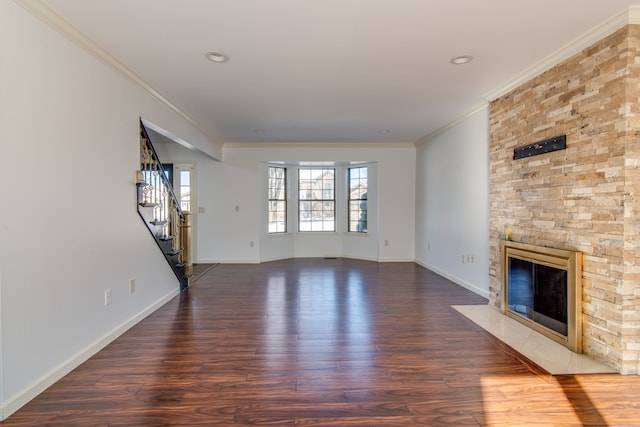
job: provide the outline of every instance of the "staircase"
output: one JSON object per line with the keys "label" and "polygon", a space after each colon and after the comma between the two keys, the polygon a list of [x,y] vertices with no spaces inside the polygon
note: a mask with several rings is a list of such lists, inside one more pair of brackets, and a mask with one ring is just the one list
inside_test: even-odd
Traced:
{"label": "staircase", "polygon": [[191,229],[191,212],[183,211],[170,183],[142,122],[140,122],[140,155],[141,163],[140,170],[136,172],[137,195],[137,210],[179,281],[181,292],[189,287],[189,279],[192,274],[192,268],[190,253]]}

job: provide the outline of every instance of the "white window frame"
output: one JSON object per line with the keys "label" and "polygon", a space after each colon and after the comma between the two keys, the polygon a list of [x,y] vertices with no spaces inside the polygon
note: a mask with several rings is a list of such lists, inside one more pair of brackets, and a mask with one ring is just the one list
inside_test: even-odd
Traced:
{"label": "white window frame", "polygon": [[[368,197],[369,187],[368,183],[369,181],[368,177],[369,169],[368,165],[354,165],[346,168],[346,208],[347,213],[346,222],[346,232],[351,233],[366,234],[368,231],[368,204],[369,206]],[[354,199],[351,198],[351,171],[357,169],[364,169],[367,171],[366,186],[366,190],[367,198],[363,199],[362,198]],[[361,207],[362,202],[364,199],[366,207],[364,210],[367,214],[364,230],[351,230],[351,203],[354,201],[359,201]],[[360,208],[356,212],[363,212]]]}
{"label": "white window frame", "polygon": [[[317,167],[313,166],[302,166],[297,169],[297,220],[297,226],[298,232],[303,233],[315,232],[322,233],[335,233],[339,225],[337,219],[337,196],[338,190],[336,178],[338,172],[336,166],[321,166]],[[320,177],[323,188],[311,189],[312,193],[320,191],[320,197],[302,198],[300,196],[301,192],[300,185],[302,179],[301,174],[304,171],[323,171],[322,176],[331,170],[334,178],[330,181]],[[303,212],[321,212],[323,215],[322,219],[318,222],[322,224],[322,230],[313,229],[315,220],[311,219],[310,224],[311,230],[301,230],[302,216]],[[325,229],[325,225],[330,222],[324,218],[325,209],[324,208],[325,203],[333,203],[333,229]],[[306,202],[312,205],[322,204],[320,210],[312,208],[308,210],[301,209],[302,203]],[[324,198],[327,191],[332,191],[332,198]],[[326,184],[332,182],[332,189],[326,190]]]}
{"label": "white window frame", "polygon": [[[264,162],[265,166],[263,170],[264,184],[264,212],[264,225],[265,235],[273,237],[301,234],[310,235],[314,233],[326,235],[342,233],[356,237],[365,237],[371,232],[370,227],[373,219],[370,214],[372,207],[372,192],[376,190],[371,184],[371,162],[324,162],[320,165],[302,162],[293,162],[289,163],[273,161],[275,162]],[[334,230],[330,231],[310,230],[299,230],[299,173],[300,169],[334,169]],[[368,214],[367,223],[367,232],[350,232],[348,220],[349,186],[348,178],[350,168],[358,168],[367,167],[368,190],[367,209]],[[269,171],[270,167],[282,168],[286,169],[286,232],[269,232]]]}
{"label": "white window frame", "polygon": [[[274,235],[287,233],[289,228],[288,224],[289,212],[288,213],[289,206],[288,199],[289,179],[290,171],[286,166],[278,165],[267,165],[267,204],[268,202],[267,211],[267,228],[268,234]],[[274,199],[270,198],[271,194],[270,182],[271,178],[270,171],[272,169],[282,169],[284,172],[284,190],[282,195],[282,199],[278,198]],[[275,231],[271,231],[271,203],[274,201],[284,203],[284,230],[281,231],[276,229]]]}

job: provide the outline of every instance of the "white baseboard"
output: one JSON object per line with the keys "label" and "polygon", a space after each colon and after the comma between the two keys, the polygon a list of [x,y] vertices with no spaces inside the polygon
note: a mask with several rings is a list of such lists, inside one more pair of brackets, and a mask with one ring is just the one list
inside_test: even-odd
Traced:
{"label": "white baseboard", "polygon": [[215,260],[199,260],[194,264],[259,264],[261,261],[258,259],[219,259]]}
{"label": "white baseboard", "polygon": [[259,264],[262,262],[258,259],[226,259],[224,260],[220,260],[216,263],[223,264]]}
{"label": "white baseboard", "polygon": [[378,258],[378,260],[376,261],[383,263],[383,262],[396,263],[405,263],[407,262],[412,263],[416,261],[412,258],[406,258],[408,259],[400,258]]}
{"label": "white baseboard", "polygon": [[480,288],[475,285],[457,277],[439,269],[422,261],[416,259],[414,262],[419,265],[440,275],[457,284],[483,297],[489,299],[489,294],[488,290]]}
{"label": "white baseboard", "polygon": [[289,259],[293,259],[293,257],[289,256],[274,256],[276,257],[271,257],[261,258],[259,262],[259,263],[277,261]]}
{"label": "white baseboard", "polygon": [[[49,387],[69,373],[105,347],[129,329],[135,325],[179,294],[179,290],[176,289],[163,297],[113,330],[35,381],[5,401],[0,409],[0,421],[4,420]],[[369,261],[390,262],[413,262],[444,277],[461,286],[485,298],[489,297],[489,292],[470,283],[419,260],[409,259],[382,259],[378,260],[365,258],[355,258]],[[200,260],[199,263],[248,263],[252,264],[269,261],[273,261],[286,258],[254,260],[230,260],[218,261]]]}
{"label": "white baseboard", "polygon": [[379,262],[379,260],[375,257],[370,257],[356,256],[348,255],[344,255],[340,257],[343,258],[358,260],[364,261]]}
{"label": "white baseboard", "polygon": [[198,260],[193,264],[258,264],[265,262],[301,258],[322,258],[329,257],[354,259],[377,262],[415,262],[414,258],[386,258],[364,257],[349,255],[331,255],[313,256],[309,257],[305,256],[296,256],[293,255],[289,256],[282,256],[268,257],[257,259],[222,259],[210,260],[206,259]]}
{"label": "white baseboard", "polygon": [[325,256],[315,256],[311,257],[299,256],[279,256],[262,258],[258,260],[254,259],[246,259],[242,260],[238,259],[212,260],[198,260],[195,264],[209,264],[213,263],[222,264],[259,264],[263,262],[279,261],[280,260],[304,258],[343,258],[377,262],[407,262],[414,263],[414,258],[396,259],[391,258],[387,259],[383,259],[372,257],[363,257],[348,255],[327,255]]}
{"label": "white baseboard", "polygon": [[79,366],[105,347],[125,332],[158,309],[179,294],[179,290],[177,288],[158,300],[142,311],[91,344],[84,349],[44,375],[5,401],[0,409],[0,421],[4,420],[59,380]]}

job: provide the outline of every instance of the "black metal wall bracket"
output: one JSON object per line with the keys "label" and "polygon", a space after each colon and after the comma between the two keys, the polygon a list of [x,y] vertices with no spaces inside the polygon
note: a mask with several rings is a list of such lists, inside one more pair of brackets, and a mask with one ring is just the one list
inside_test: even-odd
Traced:
{"label": "black metal wall bracket", "polygon": [[520,147],[515,148],[513,158],[514,160],[533,156],[555,151],[566,149],[566,135],[563,135]]}

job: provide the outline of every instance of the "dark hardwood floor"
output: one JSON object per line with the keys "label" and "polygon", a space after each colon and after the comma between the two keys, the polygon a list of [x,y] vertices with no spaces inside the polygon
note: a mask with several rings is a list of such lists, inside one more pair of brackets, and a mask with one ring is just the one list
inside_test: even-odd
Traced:
{"label": "dark hardwood floor", "polygon": [[299,259],[252,265],[219,265],[207,271],[189,290],[157,311],[5,421],[4,426],[207,426],[214,425],[339,426],[479,425],[508,426],[548,425],[571,426],[640,425],[640,376],[610,375],[551,376],[492,337],[450,307],[457,304],[484,304],[486,300],[413,263],[376,263],[343,259]]}

